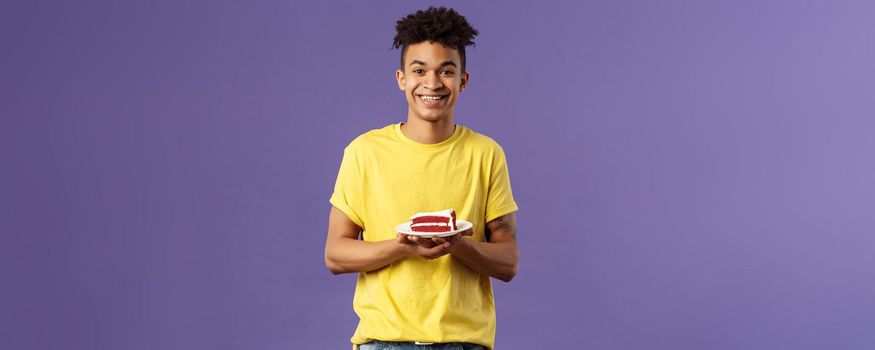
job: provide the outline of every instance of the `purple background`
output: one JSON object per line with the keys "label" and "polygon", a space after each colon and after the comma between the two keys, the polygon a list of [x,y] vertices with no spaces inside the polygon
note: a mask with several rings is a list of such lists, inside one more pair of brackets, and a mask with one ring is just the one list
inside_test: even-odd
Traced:
{"label": "purple background", "polygon": [[[514,192],[519,205],[520,272],[510,284],[495,281],[499,349],[872,349],[875,345],[875,52],[875,7],[869,1],[647,1],[478,3],[438,2],[457,7],[481,33],[469,55],[470,85],[457,106],[457,122],[497,139],[507,152]],[[393,79],[399,52],[390,48],[396,19],[429,4],[406,1],[234,2],[3,1],[0,7],[0,157],[0,273],[0,349],[347,349],[357,320],[351,307],[355,275],[331,276],[322,261],[330,195],[344,146],[360,133],[405,119],[406,104]]]}

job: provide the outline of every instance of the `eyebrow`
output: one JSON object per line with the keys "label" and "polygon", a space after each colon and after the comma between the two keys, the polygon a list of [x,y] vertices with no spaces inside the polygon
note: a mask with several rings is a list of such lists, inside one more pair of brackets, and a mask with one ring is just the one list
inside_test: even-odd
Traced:
{"label": "eyebrow", "polygon": [[[456,67],[457,67],[456,63],[450,60],[449,60],[440,64],[441,68],[443,66],[450,65]],[[428,65],[424,62],[419,60],[413,60],[410,64],[411,66],[417,64],[424,65]]]}

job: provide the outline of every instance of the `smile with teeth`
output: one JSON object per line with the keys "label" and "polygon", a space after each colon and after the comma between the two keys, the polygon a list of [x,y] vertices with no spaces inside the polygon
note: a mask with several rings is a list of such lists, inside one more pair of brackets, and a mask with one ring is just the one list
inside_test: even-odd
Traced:
{"label": "smile with teeth", "polygon": [[445,98],[447,96],[445,95],[436,96],[424,95],[417,95],[425,102],[433,102],[441,100]]}

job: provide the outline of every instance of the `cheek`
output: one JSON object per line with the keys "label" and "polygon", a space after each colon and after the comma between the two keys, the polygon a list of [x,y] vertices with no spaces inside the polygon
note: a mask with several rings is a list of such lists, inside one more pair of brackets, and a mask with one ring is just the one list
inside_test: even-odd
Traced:
{"label": "cheek", "polygon": [[448,85],[451,86],[452,86],[454,91],[454,92],[458,92],[462,90],[463,86],[462,87],[461,81],[457,80],[452,80],[454,81],[448,83],[452,85]]}

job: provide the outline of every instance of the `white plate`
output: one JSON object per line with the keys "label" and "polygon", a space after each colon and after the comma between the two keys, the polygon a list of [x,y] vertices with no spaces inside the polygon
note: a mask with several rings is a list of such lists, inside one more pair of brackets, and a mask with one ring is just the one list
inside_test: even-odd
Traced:
{"label": "white plate", "polygon": [[456,223],[458,229],[453,231],[443,232],[415,232],[410,229],[411,222],[407,222],[400,224],[395,227],[396,231],[400,233],[427,238],[436,237],[442,237],[451,236],[469,229],[474,226],[470,222],[463,220],[456,219]]}

